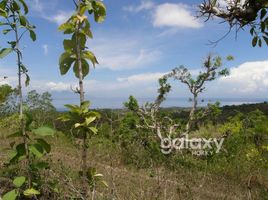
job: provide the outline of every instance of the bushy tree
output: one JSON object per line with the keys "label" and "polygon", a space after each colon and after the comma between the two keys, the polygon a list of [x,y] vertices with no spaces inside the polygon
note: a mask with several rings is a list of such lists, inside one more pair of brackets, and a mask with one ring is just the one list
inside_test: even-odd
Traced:
{"label": "bushy tree", "polygon": [[268,2],[267,0],[204,0],[204,3],[201,4],[200,7],[201,16],[205,16],[208,20],[214,16],[224,20],[224,22],[229,23],[229,32],[234,28],[237,32],[240,30],[244,30],[244,28],[249,27],[250,29],[250,33],[253,37],[252,42],[252,47],[257,45],[262,46],[262,40],[268,45],[268,18],[267,14]]}

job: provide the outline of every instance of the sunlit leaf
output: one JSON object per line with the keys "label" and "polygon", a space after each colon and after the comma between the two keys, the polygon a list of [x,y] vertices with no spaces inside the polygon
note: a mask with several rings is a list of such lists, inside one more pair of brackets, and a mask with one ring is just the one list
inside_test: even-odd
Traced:
{"label": "sunlit leaf", "polygon": [[13,184],[18,188],[20,187],[25,183],[26,179],[24,176],[20,176],[22,177],[17,177],[13,180]]}
{"label": "sunlit leaf", "polygon": [[17,190],[13,190],[5,194],[2,198],[4,200],[16,200],[16,199],[19,194]]}
{"label": "sunlit leaf", "polygon": [[10,53],[12,52],[12,48],[5,48],[1,50],[0,53],[0,58],[4,58],[6,56]]}
{"label": "sunlit leaf", "polygon": [[33,133],[39,136],[53,136],[55,134],[55,130],[49,127],[45,126],[41,127],[38,128],[33,130]]}
{"label": "sunlit leaf", "polygon": [[39,191],[33,188],[31,188],[26,190],[22,193],[26,196],[29,196],[38,195],[41,193]]}

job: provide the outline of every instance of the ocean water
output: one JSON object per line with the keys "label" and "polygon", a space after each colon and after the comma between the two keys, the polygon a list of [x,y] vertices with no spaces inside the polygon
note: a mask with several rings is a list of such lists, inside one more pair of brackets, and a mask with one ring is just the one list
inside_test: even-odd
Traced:
{"label": "ocean water", "polygon": [[[268,102],[268,98],[257,99],[243,98],[207,98],[199,101],[199,106],[205,106],[209,103],[215,103],[216,101],[220,101],[221,106],[228,105],[233,105],[250,104]],[[128,98],[88,98],[91,102],[91,107],[94,108],[108,108],[117,109],[124,108],[123,103],[123,102],[127,102]],[[192,102],[189,101],[189,98],[168,98],[162,105],[162,107],[191,107],[192,103]],[[64,107],[65,104],[78,104],[78,98],[63,98],[61,99],[54,99],[53,102],[54,106],[60,111],[62,111],[66,110]],[[155,99],[147,98],[137,98],[140,104],[141,105],[146,103],[147,102],[151,102]]]}

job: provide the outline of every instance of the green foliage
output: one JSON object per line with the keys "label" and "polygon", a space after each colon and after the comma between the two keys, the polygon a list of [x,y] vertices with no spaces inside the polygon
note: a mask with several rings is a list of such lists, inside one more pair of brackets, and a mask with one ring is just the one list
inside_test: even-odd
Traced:
{"label": "green foliage", "polygon": [[100,185],[107,187],[108,187],[108,185],[103,179],[103,175],[99,173],[98,174],[96,168],[89,168],[87,172],[87,177],[90,188],[90,189],[92,192],[95,191],[97,186]]}
{"label": "green foliage", "polygon": [[[35,142],[31,139],[32,143],[27,143],[29,148],[30,157],[36,158],[40,158],[45,154],[50,152],[51,148],[49,144],[42,138],[35,138],[36,142]],[[43,136],[41,137],[48,136],[53,136],[55,132],[54,130],[48,127],[40,127],[36,129],[34,129],[31,127],[33,120],[31,115],[26,113],[25,118],[26,126],[25,128],[27,132],[31,132],[35,134],[35,136]],[[13,142],[12,146],[11,147],[12,149],[9,164],[13,164],[25,158],[27,154],[24,143],[20,143],[16,145],[15,146],[16,142]],[[10,138],[23,138],[23,135],[21,131],[19,131],[7,136]],[[30,139],[30,135],[27,135],[27,138]]]}
{"label": "green foliage", "polygon": [[76,12],[63,24],[59,27],[59,31],[63,31],[65,35],[66,34],[72,34],[71,40],[64,40],[63,44],[65,52],[60,56],[59,63],[61,75],[65,75],[73,65],[73,70],[77,78],[79,78],[79,65],[81,61],[82,73],[83,78],[88,75],[89,71],[89,66],[88,61],[90,61],[94,68],[98,62],[95,56],[92,52],[87,50],[86,44],[87,38],[92,38],[92,35],[90,27],[90,23],[86,14],[87,11],[90,16],[93,12],[95,21],[99,23],[103,22],[106,16],[106,9],[103,3],[99,1],[91,0],[87,0],[83,1],[79,1]]}
{"label": "green foliage", "polygon": [[124,102],[124,106],[130,110],[133,111],[138,111],[139,107],[137,99],[133,96],[131,96],[133,95],[129,96],[129,101],[128,102]]}
{"label": "green foliage", "polygon": [[0,104],[4,103],[12,92],[13,92],[12,87],[8,85],[1,85],[0,88]]}
{"label": "green foliage", "polygon": [[33,188],[25,189],[26,177],[22,176],[18,177],[17,177],[13,180],[13,184],[15,187],[16,188],[12,190],[3,195],[3,200],[15,200],[19,197],[21,198],[22,196],[29,197],[35,197],[35,196],[40,194],[40,192]]}
{"label": "green foliage", "polygon": [[22,53],[20,49],[19,48],[19,44],[25,32],[29,32],[30,33],[30,37],[34,42],[36,39],[36,35],[34,31],[35,27],[35,26],[31,25],[27,19],[26,16],[28,12],[28,8],[27,5],[24,0],[14,0],[6,1],[8,0],[4,0],[0,1],[0,15],[5,21],[4,23],[0,23],[0,26],[4,28],[3,33],[3,34],[7,34],[11,32],[15,33],[16,37],[14,42],[14,40],[6,42],[10,45],[10,48],[4,48],[0,50],[0,58],[3,58],[12,52],[12,51],[16,53],[19,58],[18,62],[19,70],[20,73],[26,75],[26,79],[25,83],[27,87],[29,85],[30,77],[29,77],[27,68],[25,67],[21,61],[22,59]]}
{"label": "green foliage", "polygon": [[90,103],[89,101],[84,101],[86,102],[82,102],[81,106],[73,105],[65,105],[69,110],[69,112],[65,114],[62,115],[59,119],[66,122],[69,121],[72,123],[72,128],[75,129],[76,129],[82,133],[84,133],[84,132],[92,135],[93,134],[97,134],[97,130],[92,124],[96,119],[100,117],[100,114],[94,111],[89,111]]}

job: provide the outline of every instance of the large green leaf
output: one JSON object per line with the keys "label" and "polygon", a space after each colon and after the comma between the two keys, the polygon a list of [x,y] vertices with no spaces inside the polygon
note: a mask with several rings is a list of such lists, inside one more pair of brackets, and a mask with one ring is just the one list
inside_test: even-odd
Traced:
{"label": "large green leaf", "polygon": [[7,17],[7,14],[5,10],[1,8],[0,9],[0,16],[5,17]]}
{"label": "large green leaf", "polygon": [[28,22],[25,16],[21,15],[19,15],[20,24],[23,26],[25,26],[29,23]]}
{"label": "large green leaf", "polygon": [[[83,78],[88,75],[89,71],[89,65],[85,59],[83,59],[81,60],[82,68],[82,77],[83,75],[82,79]],[[79,78],[79,66],[77,60],[74,65],[73,70],[75,74],[76,77]]]}
{"label": "large green leaf", "polygon": [[86,40],[86,35],[84,33],[80,33],[76,34],[76,33],[72,35],[72,41],[76,41],[76,38],[77,36],[80,42],[79,44],[81,49],[85,48],[87,39]]}
{"label": "large green leaf", "polygon": [[94,13],[94,17],[96,22],[100,23],[104,21],[106,16],[106,8],[104,4],[102,2],[98,1],[94,1],[93,5]]}
{"label": "large green leaf", "polygon": [[20,10],[20,6],[17,1],[12,1],[13,3],[12,2],[12,7],[14,11],[19,11]]}
{"label": "large green leaf", "polygon": [[29,145],[29,151],[38,158],[41,158],[43,155],[44,154],[44,150],[42,146],[41,145],[37,143],[38,144],[35,144]]}
{"label": "large green leaf", "polygon": [[36,41],[36,35],[34,31],[33,30],[29,30],[30,36],[32,40],[32,41]]}
{"label": "large green leaf", "polygon": [[5,35],[11,31],[13,29],[6,29],[2,31],[4,35]]}
{"label": "large green leaf", "polygon": [[31,188],[26,190],[22,193],[26,196],[28,196],[39,195],[40,193],[40,192],[33,188]]}
{"label": "large green leaf", "polygon": [[17,190],[13,190],[5,194],[2,198],[4,200],[16,200],[16,199],[19,194]]}
{"label": "large green leaf", "polygon": [[65,23],[61,25],[60,25],[58,29],[60,31],[64,31],[64,34],[70,34],[75,32],[75,28],[73,24],[69,23]]}
{"label": "large green leaf", "polygon": [[68,52],[64,52],[61,56],[59,60],[60,71],[61,75],[65,75],[68,72],[72,65],[75,60],[76,59],[71,57],[72,55],[72,54]]}
{"label": "large green leaf", "polygon": [[64,40],[63,43],[65,51],[72,52],[75,47],[75,41],[71,40]]}
{"label": "large green leaf", "polygon": [[12,48],[3,48],[0,52],[0,58],[4,58],[6,56],[10,53],[12,52]]}
{"label": "large green leaf", "polygon": [[37,139],[36,139],[38,143],[42,146],[47,153],[50,153],[51,149],[51,145],[47,143],[44,139],[39,138]]}
{"label": "large green leaf", "polygon": [[90,60],[94,67],[95,67],[96,64],[98,64],[98,62],[94,54],[90,51],[84,51],[82,55],[83,58]]}
{"label": "large green leaf", "polygon": [[26,179],[24,176],[20,176],[22,177],[17,177],[13,180],[13,184],[18,188],[19,188],[25,183]]}
{"label": "large green leaf", "polygon": [[55,134],[55,130],[51,128],[46,126],[41,126],[43,127],[40,127],[36,129],[33,130],[33,133],[39,136],[53,136]]}
{"label": "large green leaf", "polygon": [[24,13],[27,14],[28,12],[28,7],[24,0],[19,0],[19,2],[23,5],[24,9]]}

